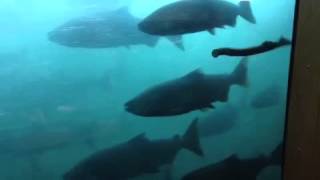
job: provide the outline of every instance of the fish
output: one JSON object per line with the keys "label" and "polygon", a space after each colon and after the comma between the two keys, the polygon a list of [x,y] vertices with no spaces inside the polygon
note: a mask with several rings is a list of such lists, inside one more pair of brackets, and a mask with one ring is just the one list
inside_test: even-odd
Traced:
{"label": "fish", "polygon": [[268,156],[264,155],[260,155],[257,157],[244,159],[240,159],[235,153],[231,155],[225,159],[219,162],[211,164],[201,168],[195,170],[183,176],[181,180],[235,180],[239,179],[244,180],[256,180],[259,173],[265,168],[272,165],[276,165],[280,161],[275,160],[279,158],[279,149],[280,145]]}
{"label": "fish", "polygon": [[212,52],[212,56],[214,57],[218,57],[222,55],[233,56],[248,56],[260,54],[266,52],[271,51],[278,48],[291,45],[291,41],[284,37],[282,37],[277,41],[266,41],[261,44],[257,46],[240,49],[232,48],[222,48],[214,49]]}
{"label": "fish", "polygon": [[200,156],[203,156],[203,152],[200,145],[197,129],[197,119],[194,119],[191,123],[183,136],[176,135],[168,139],[163,139],[151,140],[146,137],[144,132],[130,139],[126,142],[116,145],[110,148],[104,149],[93,154],[81,161],[63,175],[64,180],[109,180],[126,180],[147,173],[153,174],[159,172],[159,167],[169,164],[172,164],[178,152],[182,149],[186,149]]}
{"label": "fish", "polygon": [[[143,32],[139,31],[137,25],[141,20],[133,16],[129,11],[127,7],[123,7],[116,10],[111,11],[107,12],[102,12],[91,15],[86,16],[73,19],[67,22],[56,28],[48,33],[48,38],[50,41],[64,46],[77,48],[111,48],[124,47],[129,48],[134,45],[146,45],[149,47],[155,47],[159,39],[159,36],[152,36]],[[182,41],[178,41],[174,38],[168,37],[177,47],[183,50],[184,49]]]}
{"label": "fish", "polygon": [[254,108],[259,109],[267,108],[275,106],[279,104],[282,96],[281,89],[279,86],[280,85],[272,85],[257,93],[252,97],[250,102],[250,106]]}
{"label": "fish", "polygon": [[268,164],[268,158],[261,156],[257,158],[244,159],[240,159],[237,155],[234,154],[220,162],[213,164],[207,166],[196,170],[184,176],[182,180],[232,180],[240,179],[247,180],[256,180],[256,177],[261,170],[265,168]]}
{"label": "fish", "polygon": [[237,16],[240,16],[249,22],[255,24],[256,20],[252,12],[251,6],[249,1],[240,1],[238,6],[230,2],[225,1],[221,0],[182,0],[164,6],[158,9],[142,20],[138,25],[139,29],[144,32],[149,34],[156,35],[181,35],[189,33],[193,33],[203,31],[207,31],[211,34],[215,35],[215,28],[223,28],[226,26],[234,27],[236,24],[236,20]]}
{"label": "fish", "polygon": [[199,130],[199,136],[202,137],[210,137],[220,135],[225,133],[231,130],[235,125],[236,120],[238,117],[239,113],[237,109],[233,106],[229,104],[221,108],[217,108],[215,111],[211,111],[207,116],[199,120],[198,126]]}
{"label": "fish", "polygon": [[219,74],[207,75],[201,72],[199,68],[181,77],[158,84],[148,88],[124,104],[126,111],[135,115],[148,117],[157,116],[171,116],[184,114],[192,111],[199,110],[213,109],[215,107],[211,104],[217,101],[224,102],[228,101],[228,96],[230,88],[234,84],[246,87],[248,83],[247,80],[247,59],[243,58],[231,74]]}

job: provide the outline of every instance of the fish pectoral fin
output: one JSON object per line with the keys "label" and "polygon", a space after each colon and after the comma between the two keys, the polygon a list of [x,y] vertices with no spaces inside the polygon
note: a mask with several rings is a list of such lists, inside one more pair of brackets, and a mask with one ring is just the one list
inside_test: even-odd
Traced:
{"label": "fish pectoral fin", "polygon": [[177,35],[175,36],[166,36],[166,38],[170,41],[178,48],[183,51],[184,51],[185,48],[184,47],[183,40],[181,35]]}
{"label": "fish pectoral fin", "polygon": [[201,110],[199,111],[206,112],[215,108],[212,104],[210,104],[200,109]]}
{"label": "fish pectoral fin", "polygon": [[211,110],[210,108],[201,108],[200,111],[203,112],[207,112]]}
{"label": "fish pectoral fin", "polygon": [[129,140],[128,139],[128,143],[144,143],[149,140],[147,139],[145,133],[141,133],[137,135]]}
{"label": "fish pectoral fin", "polygon": [[214,109],[215,107],[215,106],[211,104],[210,103],[207,107],[211,109]]}
{"label": "fish pectoral fin", "polygon": [[211,35],[215,35],[215,30],[213,29],[208,29],[208,31]]}

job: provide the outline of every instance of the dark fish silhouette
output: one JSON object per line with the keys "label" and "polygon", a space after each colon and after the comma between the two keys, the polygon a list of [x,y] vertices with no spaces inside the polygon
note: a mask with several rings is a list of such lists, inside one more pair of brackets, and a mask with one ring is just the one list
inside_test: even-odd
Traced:
{"label": "dark fish silhouette", "polygon": [[149,140],[143,133],[122,144],[120,144],[111,148],[100,151],[92,155],[78,164],[64,175],[64,180],[124,180],[141,175],[145,173],[155,173],[159,172],[159,167],[163,165],[170,164],[173,162],[176,155],[181,149],[185,148],[201,156],[203,155],[199,142],[197,130],[197,120],[194,120],[190,125],[185,134],[181,137],[177,135],[170,139]]}
{"label": "dark fish silhouette", "polygon": [[182,178],[182,180],[239,180],[256,180],[257,175],[261,172],[261,170],[271,165],[278,165],[281,155],[279,147],[283,147],[281,143],[271,154],[271,156],[265,156],[261,155],[261,156],[255,158],[241,159],[234,154],[223,160],[217,163],[206,166],[189,173]]}
{"label": "dark fish silhouette", "polygon": [[226,1],[220,0],[184,0],[175,2],[160,8],[147,17],[138,25],[140,30],[147,33],[155,35],[179,35],[188,33],[192,33],[202,31],[208,31],[212,34],[214,34],[214,28],[222,28],[225,26],[230,26],[232,27],[236,25],[236,20],[237,16],[240,16],[252,23],[256,22],[255,18],[252,13],[249,1],[241,1],[238,6],[232,3]]}
{"label": "dark fish silhouette", "polygon": [[190,173],[183,177],[182,180],[235,180],[239,179],[244,180],[256,180],[256,177],[260,171],[268,165],[268,158],[261,156],[257,158],[245,159],[240,159],[235,155],[231,155],[231,156],[220,162],[201,168]]}
{"label": "dark fish silhouette", "polygon": [[218,135],[225,133],[229,131],[235,126],[235,122],[238,117],[238,112],[236,108],[231,105],[228,105],[221,108],[217,108],[216,110],[211,112],[204,118],[199,121],[199,126],[198,124],[199,129],[199,133],[200,137],[208,137]]}
{"label": "dark fish silhouette", "polygon": [[262,108],[266,108],[274,106],[280,103],[280,102],[282,95],[281,91],[279,86],[275,85],[273,85],[269,87],[254,95],[250,103],[250,104],[252,107],[261,109]]}
{"label": "dark fish silhouette", "polygon": [[[52,31],[48,33],[48,37],[50,41],[55,42],[61,45],[72,47],[93,48],[104,48],[125,47],[129,47],[133,45],[138,45],[143,44],[152,47],[154,47],[158,41],[159,37],[149,35],[138,30],[137,25],[140,20],[129,13],[126,7],[117,10],[105,13],[101,13],[91,17],[83,17],[74,19],[66,23]],[[177,40],[172,37],[167,38],[176,44],[177,48],[183,49],[182,41]]]}
{"label": "dark fish silhouette", "polygon": [[282,37],[277,41],[276,42],[270,41],[266,41],[261,44],[262,45],[246,48],[242,49],[228,48],[224,48],[214,49],[212,52],[212,56],[214,57],[218,57],[222,55],[233,56],[247,56],[254,55],[262,53],[273,50],[280,47],[285,46],[291,45],[291,41],[283,37]]}
{"label": "dark fish silhouette", "polygon": [[243,86],[247,84],[247,60],[243,59],[231,74],[207,75],[203,74],[200,70],[196,70],[182,77],[156,85],[146,90],[125,104],[126,110],[131,113],[142,116],[166,116],[177,115],[200,109],[213,108],[212,102],[219,101],[224,102],[228,101],[228,97],[230,86],[235,84]]}

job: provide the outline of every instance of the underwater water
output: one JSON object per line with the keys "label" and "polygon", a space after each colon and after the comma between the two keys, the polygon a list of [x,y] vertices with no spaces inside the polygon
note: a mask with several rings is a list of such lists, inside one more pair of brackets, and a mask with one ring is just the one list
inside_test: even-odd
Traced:
{"label": "underwater water", "polygon": [[[240,16],[236,17],[235,27],[216,28],[211,34],[205,29],[192,33],[184,33],[181,40],[177,35],[154,35],[143,32],[137,27],[139,23],[153,12],[175,0],[108,0],[104,1],[78,0],[0,0],[0,83],[0,180],[51,180],[61,179],[78,164],[100,150],[111,149],[112,153],[99,156],[92,163],[85,164],[86,168],[79,168],[79,177],[69,179],[90,180],[123,180],[127,179],[144,180],[156,180],[181,179],[187,174],[205,166],[223,162],[234,154],[240,159],[259,159],[259,157],[271,157],[277,145],[283,141],[291,46],[282,47],[263,53],[250,56],[245,61],[242,57],[220,56],[214,59],[211,54],[212,49],[228,47],[243,48],[256,46],[266,41],[277,41],[281,36],[292,40],[295,0],[251,0],[250,4],[256,23],[252,23]],[[281,163],[267,163],[258,173],[247,169],[245,174],[253,173],[257,180],[271,180],[280,179]],[[182,135],[197,121],[197,129],[192,132],[199,140],[203,155],[186,144],[188,137]],[[146,100],[133,105],[132,109],[126,107],[128,102],[152,87],[157,88],[160,83],[164,87],[146,94]],[[183,111],[183,107],[199,98],[207,97],[212,98],[210,104]],[[120,177],[112,178],[94,173],[94,168],[104,164],[103,160],[113,163],[106,165],[102,172],[112,171]],[[213,173],[232,174],[235,169],[240,169],[231,163],[230,169],[218,170],[212,169]],[[241,66],[248,71],[232,74],[236,68]],[[121,143],[126,149],[119,154],[116,148]],[[203,78],[207,81],[206,86],[196,86]],[[159,145],[157,139],[169,140],[167,144]],[[125,172],[131,170],[139,174],[130,176]],[[241,0],[228,0],[236,6]],[[252,180],[247,177],[236,175],[241,179]],[[224,9],[223,17],[231,13]],[[243,82],[236,81],[239,76],[244,78]],[[247,166],[246,162],[241,161],[240,166]],[[162,84],[172,80],[177,80],[170,84]],[[111,166],[124,171],[114,171]],[[180,16],[174,13],[170,17]],[[214,178],[219,175],[207,175]],[[171,107],[178,102],[179,106]],[[137,165],[144,168],[138,170]],[[191,16],[196,19],[201,17]],[[83,35],[79,30],[84,30]]]}

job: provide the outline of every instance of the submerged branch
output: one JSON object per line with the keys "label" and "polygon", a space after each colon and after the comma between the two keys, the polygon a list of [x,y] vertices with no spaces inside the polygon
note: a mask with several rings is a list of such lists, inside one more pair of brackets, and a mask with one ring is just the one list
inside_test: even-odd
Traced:
{"label": "submerged branch", "polygon": [[218,57],[222,55],[233,56],[247,56],[254,55],[262,53],[273,50],[280,47],[284,46],[291,45],[291,41],[283,37],[282,37],[277,41],[276,42],[270,41],[266,41],[261,44],[262,45],[246,48],[241,49],[229,48],[224,48],[214,49],[212,52],[212,56],[214,57]]}

